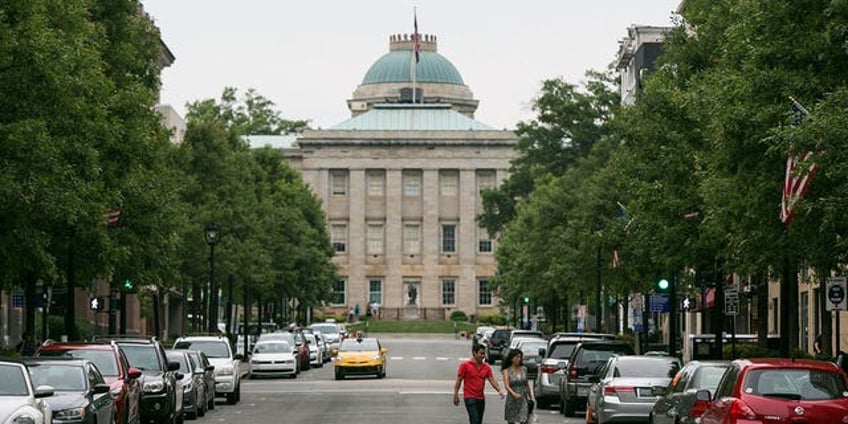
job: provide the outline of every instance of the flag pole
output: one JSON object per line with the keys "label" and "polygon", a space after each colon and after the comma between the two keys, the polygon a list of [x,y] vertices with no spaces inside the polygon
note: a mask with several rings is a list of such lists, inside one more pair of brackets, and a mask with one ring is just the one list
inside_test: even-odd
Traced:
{"label": "flag pole", "polygon": [[412,103],[415,104],[416,103],[416,99],[417,73],[417,65],[419,58],[420,43],[418,30],[417,17],[417,7],[414,7],[414,31],[412,43],[412,58],[411,56],[412,64]]}

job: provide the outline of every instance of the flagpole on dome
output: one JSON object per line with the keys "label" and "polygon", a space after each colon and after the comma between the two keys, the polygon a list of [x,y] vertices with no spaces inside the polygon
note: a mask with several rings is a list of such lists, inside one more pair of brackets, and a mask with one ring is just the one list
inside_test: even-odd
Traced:
{"label": "flagpole on dome", "polygon": [[414,7],[414,30],[412,42],[412,55],[411,59],[412,63],[411,69],[412,79],[412,101],[413,105],[417,102],[416,98],[417,94],[416,92],[417,80],[417,65],[419,61],[420,49],[421,45],[420,40],[420,36],[418,31],[417,16],[417,7]]}

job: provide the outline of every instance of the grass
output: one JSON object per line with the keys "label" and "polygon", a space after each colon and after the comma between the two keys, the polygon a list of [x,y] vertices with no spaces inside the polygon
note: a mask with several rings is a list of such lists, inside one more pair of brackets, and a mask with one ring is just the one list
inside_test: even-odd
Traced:
{"label": "grass", "polygon": [[[472,332],[476,329],[477,325],[466,322],[456,322],[448,320],[439,321],[425,320],[403,320],[399,321],[383,320],[369,320],[367,326],[367,333],[415,333],[438,334],[452,334],[464,331],[467,332]],[[359,331],[366,331],[366,321],[362,321],[354,324],[347,324],[348,330]]]}

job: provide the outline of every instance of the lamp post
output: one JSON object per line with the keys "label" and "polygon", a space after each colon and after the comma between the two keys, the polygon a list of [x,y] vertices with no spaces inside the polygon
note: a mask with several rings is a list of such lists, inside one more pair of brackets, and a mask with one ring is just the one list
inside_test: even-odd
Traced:
{"label": "lamp post", "polygon": [[598,236],[598,242],[596,250],[596,271],[595,294],[595,305],[597,317],[596,327],[593,331],[600,332],[605,331],[604,325],[601,296],[602,298],[602,281],[601,256],[602,244],[601,237],[604,226],[602,223],[595,223],[592,228]]}
{"label": "lamp post", "polygon": [[217,289],[214,277],[214,253],[215,247],[219,240],[218,228],[213,222],[205,226],[205,240],[210,248],[209,263],[209,282],[210,292],[209,299],[208,330],[209,333],[217,332]]}

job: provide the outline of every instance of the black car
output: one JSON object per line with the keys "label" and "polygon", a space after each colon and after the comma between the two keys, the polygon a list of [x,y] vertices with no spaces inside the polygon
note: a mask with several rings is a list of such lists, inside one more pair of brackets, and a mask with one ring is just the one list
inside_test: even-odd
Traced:
{"label": "black car", "polygon": [[124,338],[114,340],[124,351],[131,366],[142,371],[142,423],[169,424],[175,422],[182,422],[182,386],[179,382],[183,376],[179,371],[179,363],[172,361],[168,361],[165,350],[156,339],[137,338],[139,339]]}
{"label": "black car", "polygon": [[54,390],[54,396],[44,398],[53,411],[53,421],[93,424],[100,423],[113,423],[116,417],[116,405],[110,392],[110,388],[93,362],[87,360],[53,359],[33,359],[25,362],[35,387],[44,386],[51,386]]}
{"label": "black car", "polygon": [[486,361],[491,364],[495,363],[495,361],[502,359],[502,350],[507,344],[512,333],[513,329],[496,329],[492,334],[492,336],[487,340],[486,347]]}
{"label": "black car", "polygon": [[592,384],[590,380],[612,355],[635,355],[633,347],[625,341],[607,340],[595,340],[593,341],[583,341],[574,346],[568,361],[562,378],[559,387],[560,410],[566,417],[573,416],[577,408],[585,408],[589,390]]}

